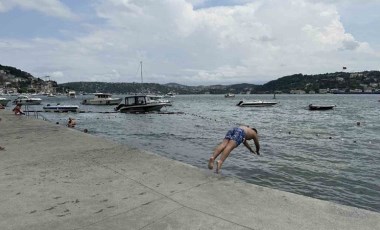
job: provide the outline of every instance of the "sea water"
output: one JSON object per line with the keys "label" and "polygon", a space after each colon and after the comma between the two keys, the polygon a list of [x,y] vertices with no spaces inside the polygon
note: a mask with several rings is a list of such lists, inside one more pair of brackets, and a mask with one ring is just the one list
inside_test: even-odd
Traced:
{"label": "sea water", "polygon": [[[92,106],[79,104],[83,99],[92,97],[91,95],[79,96],[74,100],[63,96],[55,98],[43,98],[43,105],[57,103],[74,105],[80,105],[80,109],[90,113],[67,114],[39,113],[52,122],[65,125],[69,116],[77,119],[76,130],[88,129],[91,134],[145,150],[204,169],[213,150],[223,139],[228,129],[239,124],[246,124],[258,129],[261,147],[260,156],[253,155],[242,145],[233,151],[223,165],[222,174],[240,179],[246,182],[334,202],[380,212],[380,125],[379,121],[380,107],[380,95],[295,95],[277,94],[275,99],[270,95],[238,95],[234,98],[226,98],[222,95],[178,95],[171,99],[174,106],[162,108],[162,112],[175,112],[171,114],[130,114],[112,113],[114,106]],[[241,100],[274,100],[279,103],[272,107],[239,107],[235,105]],[[307,106],[312,103],[316,104],[337,105],[333,110],[321,111],[308,111]],[[31,109],[42,110],[42,105],[31,107]]]}

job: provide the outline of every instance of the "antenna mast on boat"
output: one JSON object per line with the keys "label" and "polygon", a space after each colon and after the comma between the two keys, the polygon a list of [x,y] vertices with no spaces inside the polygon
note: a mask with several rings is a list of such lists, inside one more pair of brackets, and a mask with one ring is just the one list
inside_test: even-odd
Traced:
{"label": "antenna mast on boat", "polygon": [[142,70],[143,72],[142,67],[142,61],[140,61],[141,75],[141,83],[143,83],[143,79]]}

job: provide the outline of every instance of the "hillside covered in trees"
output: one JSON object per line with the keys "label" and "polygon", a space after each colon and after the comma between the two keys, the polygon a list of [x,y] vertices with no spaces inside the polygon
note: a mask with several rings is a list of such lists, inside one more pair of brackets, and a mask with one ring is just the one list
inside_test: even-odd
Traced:
{"label": "hillside covered in trees", "polygon": [[[181,94],[224,94],[229,92],[237,94],[244,93],[292,93],[296,92],[303,93],[317,93],[321,92],[344,93],[380,93],[380,71],[346,72],[327,73],[323,74],[311,75],[296,74],[282,77],[264,84],[260,85],[245,83],[230,85],[192,86],[188,86],[175,83],[162,84],[152,83],[124,83],[102,82],[71,82],[62,84],[58,84],[54,81],[49,80],[45,81],[26,72],[13,67],[0,65],[0,90],[4,90],[4,88],[15,88],[19,92],[37,92],[45,90],[47,85],[53,87],[55,92],[60,93],[64,93],[70,90],[86,93],[105,92],[117,94],[140,93],[154,93],[165,94],[169,92],[173,92]],[[44,77],[49,79],[49,75]],[[254,76],[251,80],[254,81]]]}
{"label": "hillside covered in trees", "polygon": [[348,93],[352,90],[363,90],[363,92],[368,91],[368,92],[372,91],[376,92],[380,89],[379,85],[380,81],[380,71],[366,71],[362,72],[351,73],[347,72],[341,72],[312,75],[295,74],[293,75],[283,77],[276,80],[271,81],[259,87],[257,90],[261,92],[270,92],[279,91],[287,93],[291,92],[293,90],[303,90],[306,92],[312,91],[317,92],[322,89],[326,89],[338,91],[342,93]]}
{"label": "hillside covered in trees", "polygon": [[322,92],[343,93],[348,93],[353,92],[358,93],[362,92],[367,93],[380,93],[380,71],[366,71],[355,73],[339,72],[314,75],[310,75],[296,74],[280,78],[261,85],[250,84],[246,83],[230,85],[192,86],[188,86],[172,83],[167,84],[143,83],[116,83],[94,82],[75,82],[60,84],[60,90],[70,89],[85,92],[108,92],[121,94],[146,92],[155,93],[163,93],[174,92],[182,94],[202,94],[206,93],[215,94],[224,94],[228,92],[239,94],[242,93],[291,93],[295,92],[314,93]]}

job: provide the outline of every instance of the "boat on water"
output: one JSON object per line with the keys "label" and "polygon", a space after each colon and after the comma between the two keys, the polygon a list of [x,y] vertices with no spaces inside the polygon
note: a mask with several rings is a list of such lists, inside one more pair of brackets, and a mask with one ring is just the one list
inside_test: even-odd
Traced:
{"label": "boat on water", "polygon": [[11,103],[15,104],[28,105],[40,105],[42,103],[42,99],[40,98],[32,98],[34,97],[29,98],[28,96],[24,95],[20,95]]}
{"label": "boat on water", "polygon": [[308,110],[330,110],[334,108],[335,107],[337,106],[335,105],[317,105],[309,104],[308,108],[310,109]]}
{"label": "boat on water", "polygon": [[258,100],[254,101],[240,101],[237,105],[237,106],[244,107],[265,107],[272,106],[277,104],[277,102],[265,101]]}
{"label": "boat on water", "polygon": [[166,93],[164,97],[167,98],[171,98],[175,97],[175,93],[171,92],[168,92],[167,95]]}
{"label": "boat on water", "polygon": [[231,93],[228,93],[223,96],[226,98],[231,98],[235,97],[235,94]]}
{"label": "boat on water", "polygon": [[0,105],[5,106],[7,106],[8,102],[12,100],[6,98],[0,97]]}
{"label": "boat on water", "polygon": [[85,105],[118,105],[122,100],[122,98],[112,98],[112,94],[104,93],[95,93],[93,99],[86,99],[82,101],[82,104]]}
{"label": "boat on water", "polygon": [[68,97],[71,98],[76,98],[76,92],[72,90],[70,90],[67,94]]}
{"label": "boat on water", "polygon": [[56,112],[60,113],[71,112],[76,112],[74,113],[80,112],[79,106],[75,105],[59,105],[61,104],[53,105],[47,104],[47,105],[43,107],[44,112]]}
{"label": "boat on water", "polygon": [[144,113],[149,112],[160,111],[163,107],[169,105],[166,103],[160,102],[152,100],[151,100],[149,96],[145,95],[133,95],[129,96],[126,96],[122,102],[114,110],[123,113]]}
{"label": "boat on water", "polygon": [[172,104],[170,100],[166,99],[165,99],[163,95],[147,95],[147,98],[148,96],[151,102],[166,103],[167,105],[165,106],[172,106]]}

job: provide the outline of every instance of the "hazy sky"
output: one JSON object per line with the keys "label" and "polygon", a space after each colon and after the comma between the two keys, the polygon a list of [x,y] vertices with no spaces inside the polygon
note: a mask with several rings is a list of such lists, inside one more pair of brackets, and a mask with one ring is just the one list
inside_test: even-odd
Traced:
{"label": "hazy sky", "polygon": [[190,85],[230,84],[235,83],[263,83],[283,76],[297,73],[314,74],[341,71],[344,65],[349,71],[380,70],[380,0],[216,0],[8,0],[0,0],[0,64],[13,66],[42,78],[47,75],[59,83],[75,81],[141,82],[139,67],[142,60],[144,82],[165,83],[173,82]]}

